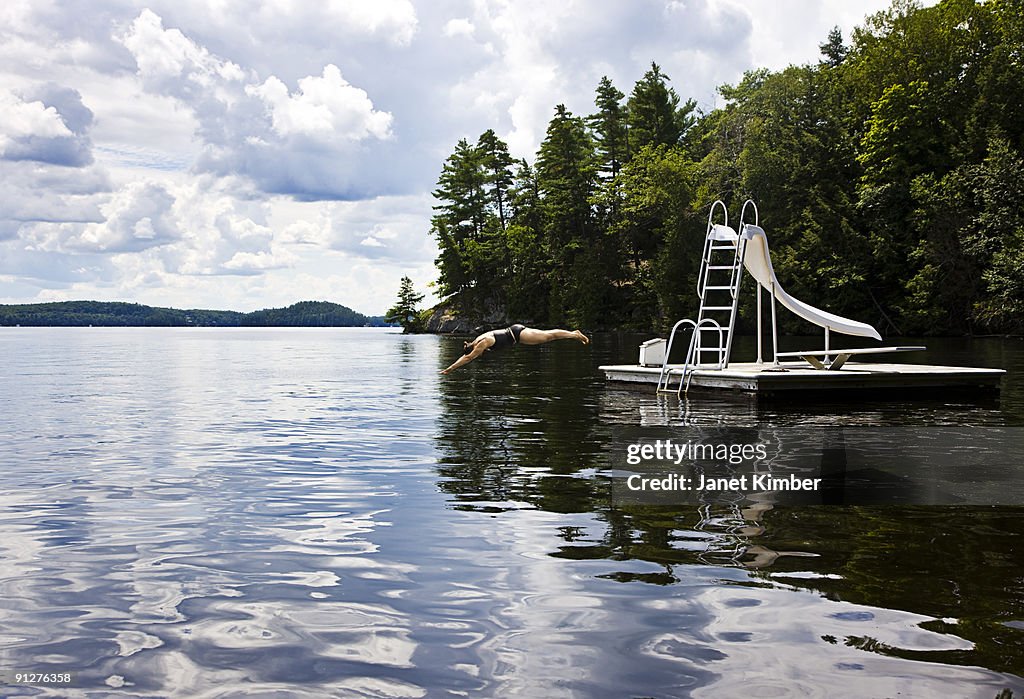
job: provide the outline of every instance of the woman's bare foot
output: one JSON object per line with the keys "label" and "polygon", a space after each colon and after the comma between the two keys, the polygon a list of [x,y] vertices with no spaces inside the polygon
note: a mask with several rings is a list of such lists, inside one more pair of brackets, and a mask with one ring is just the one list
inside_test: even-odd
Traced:
{"label": "woman's bare foot", "polygon": [[590,339],[583,333],[578,329],[574,331],[574,335],[576,335],[578,340],[585,345],[589,345]]}

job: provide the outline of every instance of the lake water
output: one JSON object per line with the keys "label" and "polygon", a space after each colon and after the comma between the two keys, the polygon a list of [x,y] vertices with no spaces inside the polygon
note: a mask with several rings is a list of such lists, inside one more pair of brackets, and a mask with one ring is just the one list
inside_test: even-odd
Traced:
{"label": "lake water", "polygon": [[[1018,340],[924,341],[933,348],[922,361],[1012,368],[1000,398],[898,396],[871,402],[760,403],[741,396],[657,397],[650,391],[606,386],[596,366],[634,361],[638,337],[601,335],[588,348],[566,341],[487,356],[449,377],[436,373],[458,356],[461,341],[378,329],[216,329],[0,328],[0,678],[3,696],[346,697],[821,697],[944,696],[993,698],[1005,689],[1024,694],[1024,505],[935,507],[922,505],[623,508],[609,494],[610,451],[621,433],[640,428],[669,435],[693,425],[876,425],[992,429],[1024,426],[1024,342]],[[18,683],[14,673],[71,673],[49,688]]]}

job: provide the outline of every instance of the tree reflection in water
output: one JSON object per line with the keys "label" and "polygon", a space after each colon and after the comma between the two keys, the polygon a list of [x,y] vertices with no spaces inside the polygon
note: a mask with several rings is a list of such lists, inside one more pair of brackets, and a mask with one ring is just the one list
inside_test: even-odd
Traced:
{"label": "tree reflection in water", "polygon": [[[955,635],[974,643],[973,650],[936,653],[902,649],[851,637],[844,642],[885,655],[981,666],[1002,672],[1024,673],[1024,638],[1018,625],[1024,616],[1024,588],[1019,553],[1024,536],[1024,509],[1017,507],[953,507],[844,504],[844,493],[832,493],[832,504],[778,505],[769,499],[732,501],[718,496],[693,507],[617,506],[612,497],[609,469],[617,467],[611,454],[619,428],[663,427],[669,435],[674,428],[723,424],[752,426],[837,423],[840,409],[844,421],[867,424],[960,424],[1002,420],[996,401],[891,401],[887,403],[766,405],[744,396],[709,396],[684,401],[605,385],[593,368],[599,359],[557,347],[536,354],[510,352],[440,384],[441,411],[437,427],[439,487],[451,497],[452,507],[498,513],[527,508],[569,515],[589,515],[586,527],[574,520],[553,530],[550,557],[610,562],[612,570],[597,575],[622,583],[677,584],[688,566],[745,569],[746,585],[780,586],[811,591],[830,599],[910,612],[956,622],[927,622],[943,633],[942,624],[955,624]],[[624,564],[629,561],[648,561],[662,570],[639,572]],[[1002,398],[1019,405],[1017,394]]]}

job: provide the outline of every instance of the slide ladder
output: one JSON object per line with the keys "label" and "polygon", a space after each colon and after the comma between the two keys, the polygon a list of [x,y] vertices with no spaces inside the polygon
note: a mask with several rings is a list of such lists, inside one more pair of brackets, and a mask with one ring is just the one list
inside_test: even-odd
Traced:
{"label": "slide ladder", "polygon": [[[739,300],[739,291],[742,281],[746,240],[728,225],[728,212],[723,202],[716,200],[709,213],[707,230],[697,281],[697,291],[700,303],[697,320],[684,319],[676,323],[671,332],[666,350],[666,359],[659,377],[658,392],[671,392],[671,376],[678,376],[679,383],[675,391],[678,395],[688,388],[692,372],[702,366],[723,370],[728,365]],[[684,364],[671,366],[668,362],[676,334],[681,327],[692,327],[692,334]],[[716,207],[722,207],[724,223],[713,223]],[[747,208],[748,201],[741,214],[741,227]]]}

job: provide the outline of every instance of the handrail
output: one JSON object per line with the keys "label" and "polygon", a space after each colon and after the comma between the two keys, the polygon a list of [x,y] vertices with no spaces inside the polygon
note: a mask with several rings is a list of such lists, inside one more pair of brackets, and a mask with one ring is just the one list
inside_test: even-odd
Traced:
{"label": "handrail", "polygon": [[[693,377],[693,351],[697,351],[696,366],[700,366],[700,325],[710,322],[713,326],[713,330],[718,330],[718,364],[722,365],[724,347],[723,346],[722,325],[714,318],[703,318],[698,322],[693,323],[693,335],[690,339],[690,345],[686,352],[686,362],[683,366],[683,374],[679,379],[679,387],[676,391],[676,395],[679,396],[690,390],[690,381]],[[683,386],[684,382],[686,385],[685,392]]]}
{"label": "handrail", "polygon": [[[721,206],[724,216],[724,225],[728,227],[728,210],[725,204],[721,200],[717,200],[713,203],[709,212],[708,221],[705,238],[704,247],[702,254],[702,260],[709,260],[710,256],[711,236],[710,235],[714,225],[713,219],[716,206]],[[702,264],[697,278],[696,289],[698,298],[703,302],[704,296],[703,285],[707,275],[706,264]]]}
{"label": "handrail", "polygon": [[[668,392],[672,371],[680,367],[682,371],[676,396],[681,396],[684,390],[684,384],[687,391],[695,366],[700,366],[699,355],[694,363],[694,353],[699,352],[700,342],[700,328],[707,324],[714,330],[718,330],[719,338],[718,348],[720,366],[724,357],[724,331],[719,322],[711,318],[704,318],[698,322],[688,319],[683,319],[676,322],[671,331],[666,349],[665,359],[658,379],[657,392]],[[682,367],[669,365],[669,360],[675,336],[679,328],[684,325],[692,326],[693,331],[687,351],[686,358]]]}
{"label": "handrail", "polygon": [[710,212],[709,210],[708,225],[708,229],[709,231],[712,225],[712,220],[716,206],[721,206],[724,214],[724,225],[728,227],[728,210],[725,204],[720,200],[716,200],[712,205]]}
{"label": "handrail", "polygon": [[696,366],[700,366],[700,343],[699,339],[700,331],[700,327],[707,323],[713,324],[713,329],[718,329],[719,339],[718,347],[719,357],[719,367],[724,360],[723,329],[717,321],[711,318],[704,318],[694,324],[694,329],[683,370],[677,394],[679,397],[684,391],[684,381],[685,383],[685,391],[688,391],[689,386],[693,371],[691,365],[695,348],[698,353]]}
{"label": "handrail", "polygon": [[[673,345],[674,337],[680,325],[687,324],[691,325],[696,329],[697,323],[690,319],[683,319],[676,322],[671,331],[666,350],[665,357],[659,377],[657,388],[657,392],[667,392],[671,369],[669,363],[670,354]],[[663,379],[665,383],[664,388],[662,386]]]}
{"label": "handrail", "polygon": [[704,299],[704,287],[708,272],[707,267],[711,252],[710,247],[712,243],[709,233],[705,238],[704,245],[702,252],[702,261],[700,265],[696,282],[696,289],[698,298],[702,303]]}
{"label": "handrail", "polygon": [[752,199],[747,199],[744,203],[741,211],[739,228],[742,229],[744,222],[745,213],[748,205],[752,206],[754,210],[754,226],[759,225],[759,216],[756,204]]}

